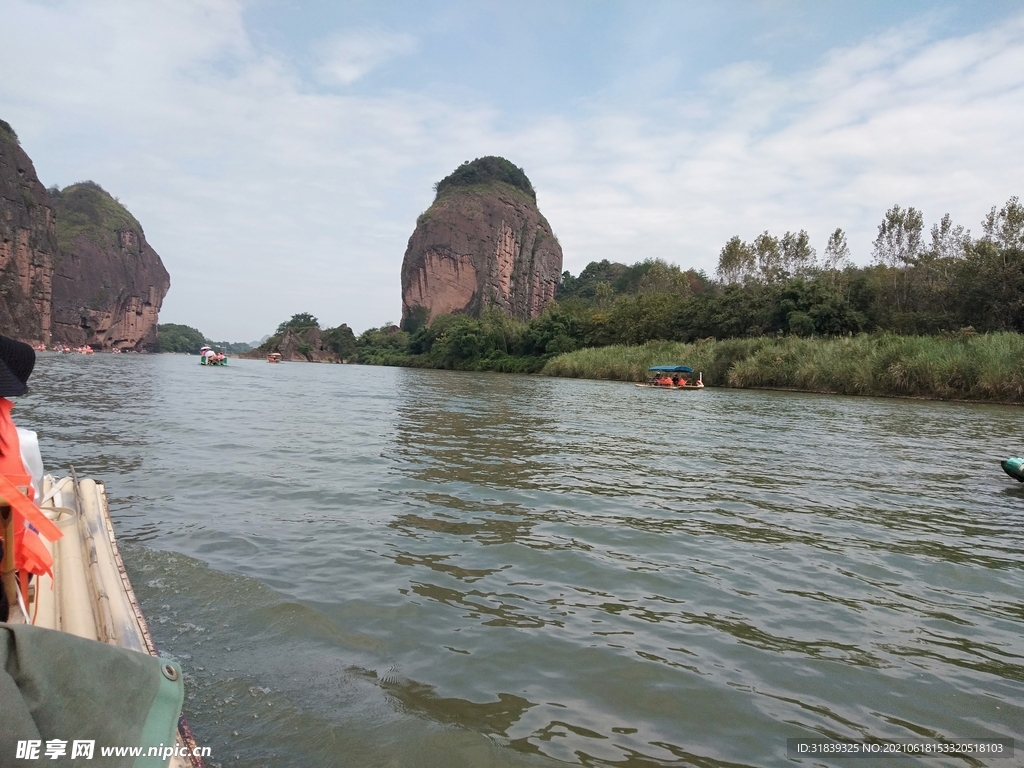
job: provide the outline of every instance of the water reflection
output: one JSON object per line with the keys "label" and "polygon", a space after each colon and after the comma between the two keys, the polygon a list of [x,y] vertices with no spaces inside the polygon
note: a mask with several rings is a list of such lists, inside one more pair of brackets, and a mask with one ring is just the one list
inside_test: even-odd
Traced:
{"label": "water reflection", "polygon": [[510,732],[515,724],[520,721],[527,710],[536,705],[521,697],[506,693],[496,693],[497,702],[477,703],[457,698],[440,697],[434,687],[388,675],[378,679],[376,671],[352,669],[351,671],[377,681],[381,688],[401,707],[418,715],[426,715],[442,723],[469,727],[482,733],[503,736]]}
{"label": "water reflection", "polygon": [[550,422],[545,414],[547,403],[541,387],[529,386],[527,378],[497,375],[450,374],[443,382],[421,371],[402,370],[397,395],[397,447],[395,457],[408,464],[414,477],[428,483],[464,482],[484,487],[529,488],[544,467],[545,445],[537,438],[547,432]]}

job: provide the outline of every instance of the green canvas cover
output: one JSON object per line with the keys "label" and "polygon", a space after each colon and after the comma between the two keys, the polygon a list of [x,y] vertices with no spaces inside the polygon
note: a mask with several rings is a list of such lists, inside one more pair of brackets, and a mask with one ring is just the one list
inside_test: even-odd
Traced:
{"label": "green canvas cover", "polygon": [[[183,698],[182,670],[174,662],[61,632],[32,626],[0,623],[0,766],[38,764],[35,760],[16,759],[19,742],[40,741],[39,764],[51,764],[45,753],[48,740],[66,741],[65,752],[56,763],[62,766],[148,768],[166,765],[170,758],[145,756],[149,747],[173,745]],[[101,757],[102,747],[142,747],[142,756]],[[74,740],[95,742],[92,760],[81,756],[71,759]]]}

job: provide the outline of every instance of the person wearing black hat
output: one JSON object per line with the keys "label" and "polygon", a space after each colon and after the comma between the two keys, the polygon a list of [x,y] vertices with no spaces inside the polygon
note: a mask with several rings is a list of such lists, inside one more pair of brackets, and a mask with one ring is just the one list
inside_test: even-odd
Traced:
{"label": "person wearing black hat", "polygon": [[[25,395],[28,391],[27,381],[33,370],[36,358],[35,351],[28,344],[0,335],[0,473],[7,475],[26,475],[25,465],[22,459],[17,430],[11,417],[13,403],[7,398]],[[6,621],[9,613],[9,601],[5,585],[0,585],[0,621]],[[0,528],[0,563],[9,564],[4,557],[3,528]]]}
{"label": "person wearing black hat", "polygon": [[34,368],[36,357],[35,352],[29,344],[0,335],[0,397],[24,396],[28,391],[27,382]]}

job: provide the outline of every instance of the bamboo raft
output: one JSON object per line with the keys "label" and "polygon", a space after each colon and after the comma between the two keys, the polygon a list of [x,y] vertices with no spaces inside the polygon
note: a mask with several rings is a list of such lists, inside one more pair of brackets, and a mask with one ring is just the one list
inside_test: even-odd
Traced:
{"label": "bamboo raft", "polygon": [[[90,479],[77,480],[72,469],[72,476],[56,479],[48,475],[43,480],[42,510],[62,531],[64,536],[54,544],[44,540],[53,557],[53,578],[46,576],[35,579],[30,588],[26,616],[19,605],[12,603],[9,623],[24,623],[65,632],[154,656],[159,655],[124,566],[115,538],[103,484]],[[197,756],[187,757],[171,756],[169,765],[173,768],[204,768],[204,761],[197,755],[196,742],[183,716],[179,719],[177,744]]]}

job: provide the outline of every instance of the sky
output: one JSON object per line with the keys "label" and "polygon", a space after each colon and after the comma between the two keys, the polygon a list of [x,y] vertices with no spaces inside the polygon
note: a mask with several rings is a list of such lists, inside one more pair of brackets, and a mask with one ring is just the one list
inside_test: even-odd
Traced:
{"label": "sky", "polygon": [[947,213],[977,234],[985,213],[1024,191],[1024,9],[1019,2],[840,2],[757,0],[712,3],[594,0],[291,2],[284,0],[0,0],[0,116],[14,127],[46,187],[94,179],[132,211],[172,277],[159,320],[190,325],[214,340],[252,342],[298,312],[312,312],[326,328],[345,322],[357,332],[401,319],[401,262],[417,216],[433,201],[433,185],[467,159],[501,154],[527,171],[573,275],[596,259],[631,263],[651,257],[713,274],[726,240],[806,229],[820,254],[832,230],[844,228],[856,263],[868,264],[879,221],[893,204],[923,209],[927,227]]}

